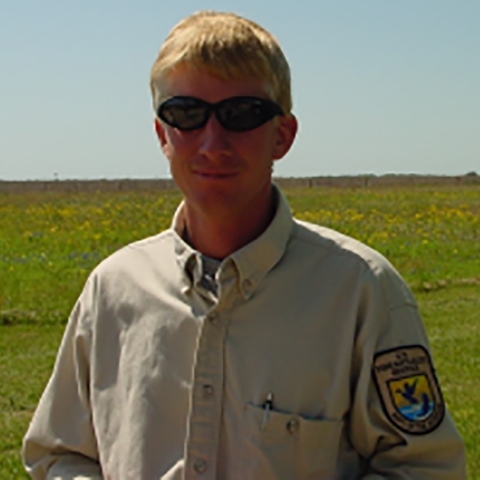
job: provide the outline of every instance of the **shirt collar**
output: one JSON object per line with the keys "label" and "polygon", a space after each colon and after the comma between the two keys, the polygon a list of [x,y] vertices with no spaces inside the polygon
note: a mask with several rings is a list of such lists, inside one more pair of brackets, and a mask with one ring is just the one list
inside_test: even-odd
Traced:
{"label": "shirt collar", "polygon": [[240,286],[243,296],[249,298],[258,285],[268,273],[281,259],[285,251],[293,225],[292,215],[288,204],[282,192],[274,185],[274,193],[277,205],[275,216],[265,231],[256,239],[231,255],[233,261],[237,267],[240,278]]}
{"label": "shirt collar", "polygon": [[191,288],[194,284],[198,282],[201,276],[201,257],[199,252],[194,249],[184,240],[183,236],[185,229],[186,221],[185,223],[184,202],[183,200],[178,207],[173,217],[171,227],[174,238],[174,247],[176,260],[180,269],[184,274],[184,283],[181,289],[185,291]]}
{"label": "shirt collar", "polygon": [[[267,228],[259,237],[224,259],[220,268],[220,282],[222,281],[221,272],[223,266],[231,263],[235,266],[239,276],[239,285],[242,295],[246,298],[250,297],[258,285],[273,267],[278,263],[285,251],[293,225],[293,218],[287,200],[277,186],[273,185],[274,194],[277,206],[275,216]],[[181,202],[174,215],[171,227],[174,233],[175,257],[180,268],[185,274],[186,281],[185,288],[190,288],[198,281],[202,273],[201,254],[184,241],[182,237],[185,227],[184,202]]]}

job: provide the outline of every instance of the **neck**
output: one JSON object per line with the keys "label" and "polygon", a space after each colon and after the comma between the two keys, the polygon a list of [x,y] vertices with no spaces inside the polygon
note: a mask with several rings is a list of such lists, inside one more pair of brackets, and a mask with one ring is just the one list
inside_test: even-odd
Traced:
{"label": "neck", "polygon": [[206,256],[221,260],[240,249],[260,236],[269,225],[275,213],[273,191],[263,208],[256,208],[233,215],[227,211],[221,216],[217,211],[215,216],[197,210],[190,205],[185,204],[185,214],[187,239],[191,246]]}

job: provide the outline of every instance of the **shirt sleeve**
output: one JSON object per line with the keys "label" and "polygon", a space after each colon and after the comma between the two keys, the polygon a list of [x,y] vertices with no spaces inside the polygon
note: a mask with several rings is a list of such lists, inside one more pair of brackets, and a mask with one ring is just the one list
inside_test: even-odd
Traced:
{"label": "shirt sleeve", "polygon": [[394,480],[461,480],[466,479],[464,446],[444,403],[429,350],[428,342],[422,321],[413,297],[403,281],[395,271],[387,271],[377,283],[370,283],[366,289],[360,313],[360,320],[353,364],[354,375],[352,383],[353,403],[350,417],[349,432],[353,446],[367,462],[367,470],[363,480],[389,479]]}
{"label": "shirt sleeve", "polygon": [[89,357],[91,338],[88,322],[92,314],[92,282],[89,280],[69,319],[52,374],[35,412],[23,442],[22,455],[25,468],[33,480],[99,480],[103,479],[90,407],[89,368]]}

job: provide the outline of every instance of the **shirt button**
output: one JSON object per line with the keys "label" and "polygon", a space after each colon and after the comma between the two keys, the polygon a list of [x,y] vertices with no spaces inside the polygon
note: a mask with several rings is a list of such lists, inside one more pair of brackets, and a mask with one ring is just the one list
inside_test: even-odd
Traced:
{"label": "shirt button", "polygon": [[194,469],[196,473],[201,474],[205,473],[207,469],[207,464],[205,460],[201,459],[197,459],[194,463]]}
{"label": "shirt button", "polygon": [[298,420],[294,418],[293,418],[288,421],[286,426],[289,433],[293,435],[294,434],[298,431],[300,425]]}
{"label": "shirt button", "polygon": [[206,384],[202,386],[202,390],[204,398],[210,398],[212,397],[214,393],[214,389],[212,385]]}

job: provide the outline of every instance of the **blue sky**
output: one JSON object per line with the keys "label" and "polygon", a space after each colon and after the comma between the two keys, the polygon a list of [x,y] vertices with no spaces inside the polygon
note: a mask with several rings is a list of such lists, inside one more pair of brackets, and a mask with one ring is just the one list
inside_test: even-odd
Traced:
{"label": "blue sky", "polygon": [[153,118],[148,85],[150,68],[165,36],[178,20],[200,9],[230,10],[259,22],[279,39],[292,68],[294,109],[301,126],[292,151],[275,166],[277,176],[409,173],[457,175],[480,170],[480,8],[479,0],[328,0],[169,1],[163,0],[44,0],[0,0],[0,179],[131,178],[169,177],[168,166],[159,149],[153,131]]}

